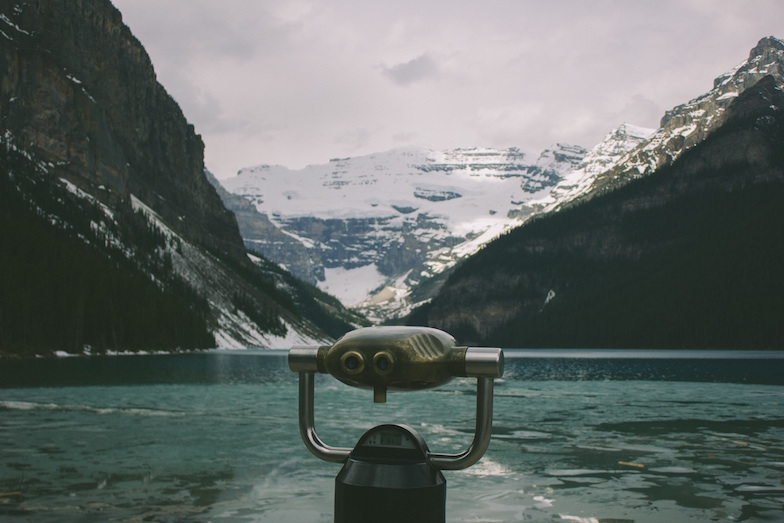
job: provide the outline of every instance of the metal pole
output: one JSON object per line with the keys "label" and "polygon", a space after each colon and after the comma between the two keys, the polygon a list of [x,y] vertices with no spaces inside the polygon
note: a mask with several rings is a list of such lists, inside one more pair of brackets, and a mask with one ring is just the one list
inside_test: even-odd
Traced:
{"label": "metal pole", "polygon": [[493,377],[478,377],[477,384],[476,423],[473,441],[467,450],[458,454],[429,454],[429,462],[438,469],[447,470],[459,470],[469,467],[477,462],[488,448],[491,436],[493,409]]}

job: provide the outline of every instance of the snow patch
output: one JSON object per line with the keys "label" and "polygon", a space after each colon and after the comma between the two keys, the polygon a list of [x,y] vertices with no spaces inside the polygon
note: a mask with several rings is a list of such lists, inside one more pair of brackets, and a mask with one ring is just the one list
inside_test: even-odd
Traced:
{"label": "snow patch", "polygon": [[[30,32],[22,29],[16,24],[12,21],[4,14],[0,12],[0,20],[20,33],[30,36]],[[3,33],[9,40],[14,40],[9,37]]]}
{"label": "snow patch", "polygon": [[[237,316],[224,315],[219,320],[220,327],[214,331],[214,335],[216,342],[216,348],[222,350],[238,350],[262,348],[267,349],[289,349],[293,346],[300,345],[318,345],[323,344],[325,340],[304,334],[287,322],[283,322],[287,332],[283,335],[259,332],[255,325],[246,318],[244,322]],[[243,332],[244,336],[238,336],[238,326]]]}
{"label": "snow patch", "polygon": [[349,269],[341,267],[325,268],[325,281],[319,282],[318,287],[324,291],[336,297],[345,305],[354,306],[365,300],[373,291],[385,283],[386,279],[380,272],[375,264],[370,264],[365,266]]}
{"label": "snow patch", "polygon": [[156,227],[170,240],[174,238],[181,240],[178,234],[173,231],[165,222],[160,215],[131,193],[132,209],[136,212],[140,211],[147,216],[148,220]]}

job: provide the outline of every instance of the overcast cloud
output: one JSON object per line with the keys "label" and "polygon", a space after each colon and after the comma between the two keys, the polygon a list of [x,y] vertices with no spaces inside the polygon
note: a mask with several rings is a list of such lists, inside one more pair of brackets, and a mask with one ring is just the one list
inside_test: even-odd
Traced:
{"label": "overcast cloud", "polygon": [[263,163],[280,164],[295,168],[337,157],[360,155],[408,145],[438,148],[467,146],[518,147],[534,155],[558,141],[590,148],[622,122],[656,128],[664,111],[710,90],[714,78],[741,62],[762,36],[784,37],[784,2],[777,0],[709,0],[596,1],[578,0],[518,1],[402,0],[391,2],[354,0],[114,0],[125,21],[150,54],[160,82],[179,103],[206,143],[206,164],[220,179],[234,175],[239,168]]}

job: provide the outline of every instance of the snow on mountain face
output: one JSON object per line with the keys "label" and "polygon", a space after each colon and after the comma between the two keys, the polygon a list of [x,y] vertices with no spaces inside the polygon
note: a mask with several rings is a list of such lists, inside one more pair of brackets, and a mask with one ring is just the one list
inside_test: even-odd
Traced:
{"label": "snow on mountain face", "polygon": [[526,155],[518,150],[464,149],[445,151],[396,150],[362,157],[331,160],[328,165],[312,165],[298,171],[292,171],[284,167],[264,165],[241,170],[237,176],[221,182],[229,191],[243,196],[254,204],[260,212],[268,213],[274,221],[303,216],[316,216],[327,219],[376,218],[393,218],[396,223],[410,221],[412,215],[426,214],[440,217],[439,222],[449,225],[471,221],[493,209],[497,212],[509,210],[518,202],[529,199],[531,194],[555,185],[564,170],[568,170],[584,152],[576,147],[569,157],[568,150],[554,160],[554,153],[547,151],[534,164],[523,161]]}
{"label": "snow on mountain face", "polygon": [[652,129],[644,128],[628,124],[624,124],[609,133],[604,140],[587,153],[575,170],[567,174],[549,193],[545,198],[530,203],[542,207],[539,212],[550,212],[562,204],[573,200],[580,196],[590,192],[597,177],[615,167],[625,155],[650,139],[656,131]]}
{"label": "snow on mountain face", "polygon": [[[302,256],[301,246],[306,247],[313,271],[298,276],[311,280],[349,305],[361,305],[369,314],[379,307],[391,309],[377,315],[386,317],[411,305],[405,300],[410,288],[422,280],[441,272],[511,227],[520,223],[531,213],[523,208],[527,202],[544,197],[565,175],[576,167],[586,152],[580,147],[559,145],[542,153],[533,161],[517,148],[503,150],[478,148],[437,151],[402,149],[355,158],[335,159],[324,165],[312,165],[296,172],[280,166],[265,165],[244,169],[235,177],[221,182],[227,190],[248,200],[300,249],[282,247],[280,239],[268,242],[261,238],[248,242],[249,246],[287,267],[302,266],[287,256]],[[241,229],[252,226],[240,222]]]}

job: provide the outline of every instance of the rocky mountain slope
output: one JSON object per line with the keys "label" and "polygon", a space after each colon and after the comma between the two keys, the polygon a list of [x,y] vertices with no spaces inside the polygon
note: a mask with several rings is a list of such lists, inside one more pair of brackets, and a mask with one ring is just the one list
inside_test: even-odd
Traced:
{"label": "rocky mountain slope", "polygon": [[[616,160],[614,165],[593,177],[593,180],[583,193],[585,197],[591,197],[648,174],[663,166],[670,164],[683,153],[702,141],[714,130],[724,123],[726,110],[735,99],[748,88],[756,85],[759,80],[768,75],[778,78],[784,78],[784,41],[771,36],[762,38],[750,52],[748,58],[729,71],[721,75],[714,80],[712,89],[705,94],[665,112],[658,130],[635,148]],[[556,204],[549,209],[560,206]]]}
{"label": "rocky mountain slope", "polygon": [[544,215],[498,239],[455,270],[440,292],[431,302],[414,312],[408,322],[445,329],[467,343],[472,342],[521,347],[761,348],[784,348],[784,275],[780,267],[784,246],[784,85],[780,74],[769,74],[738,94],[722,109],[721,120],[700,142],[679,153],[676,159],[645,177],[555,213]]}
{"label": "rocky mountain slope", "polygon": [[647,144],[656,131],[652,129],[643,128],[629,124],[624,124],[609,133],[602,141],[587,153],[576,169],[566,174],[543,199],[535,200],[530,204],[537,214],[553,211],[567,204],[593,192],[598,179],[605,173],[609,172],[624,159],[630,151],[636,150],[643,144]]}
{"label": "rocky mountain slope", "polygon": [[591,152],[575,146],[559,145],[540,153],[534,162],[518,149],[395,150],[357,158],[335,159],[327,165],[310,166],[300,171],[265,165],[244,169],[236,176],[216,185],[227,207],[234,211],[247,247],[277,262],[307,281],[314,282],[376,321],[400,317],[417,304],[430,298],[451,268],[502,233],[522,224],[532,215],[550,210],[590,189],[591,181],[654,133],[650,130],[626,124],[611,132]]}
{"label": "rocky mountain slope", "polygon": [[[63,243],[52,240],[69,252],[81,251],[74,238],[91,248],[102,271],[125,260],[167,297],[176,288],[187,288],[177,307],[194,309],[192,298],[205,306],[197,315],[218,346],[266,346],[328,339],[327,331],[337,335],[351,326],[331,313],[340,313],[340,304],[314,289],[308,289],[275,266],[258,257],[248,258],[233,214],[227,210],[204,174],[203,143],[174,101],[157,81],[149,57],[108,0],[73,2],[62,0],[0,1],[0,7],[0,127],[5,195],[15,208],[29,209],[17,217],[4,213],[6,229],[16,218],[27,229],[70,239]],[[33,332],[41,318],[33,312],[54,302],[49,293],[36,297],[6,292],[20,274],[3,274],[3,300],[0,306],[0,351],[53,350],[54,339],[27,344],[21,332]],[[170,337],[165,343],[141,336],[133,347],[121,344],[118,337],[99,333],[61,333],[63,350],[79,352],[83,346],[97,346],[98,350],[189,347]],[[4,234],[4,267],[18,267],[9,252],[35,252],[29,248],[38,238]],[[9,320],[22,299],[31,311],[22,328]],[[128,330],[123,314],[116,314],[108,330]],[[134,328],[157,330],[172,327],[149,320]],[[54,270],[68,278],[54,259],[40,270]],[[115,306],[134,297],[126,295],[106,299]],[[90,307],[83,307],[78,319],[84,323]],[[75,309],[66,303],[61,311],[66,317]],[[24,273],[25,278],[35,278],[37,273]],[[313,312],[309,320],[301,311]]]}

